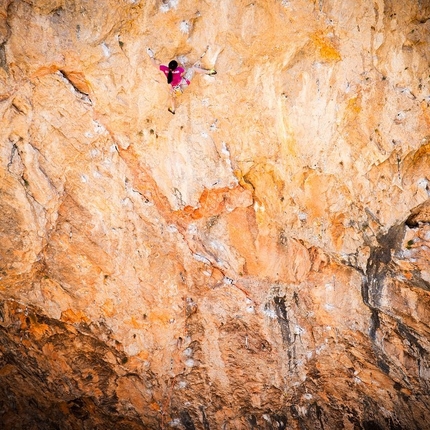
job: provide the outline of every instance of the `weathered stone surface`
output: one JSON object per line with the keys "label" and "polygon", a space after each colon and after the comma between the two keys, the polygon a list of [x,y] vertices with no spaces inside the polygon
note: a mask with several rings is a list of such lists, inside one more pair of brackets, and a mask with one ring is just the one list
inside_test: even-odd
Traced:
{"label": "weathered stone surface", "polygon": [[[397,1],[221,0],[217,1],[3,0],[0,11],[0,427],[10,429],[348,429],[426,429],[430,420],[430,227],[430,72],[430,4],[426,1]],[[181,97],[175,116],[167,112],[169,93],[164,76],[151,65],[145,49],[149,46],[164,63],[175,57],[189,66],[208,48],[201,65],[218,69],[215,76],[197,75]]]}

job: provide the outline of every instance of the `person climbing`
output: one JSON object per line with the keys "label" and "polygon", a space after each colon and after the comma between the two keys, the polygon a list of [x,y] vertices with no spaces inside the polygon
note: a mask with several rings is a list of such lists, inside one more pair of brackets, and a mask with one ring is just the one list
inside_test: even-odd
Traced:
{"label": "person climbing", "polygon": [[153,51],[149,48],[147,48],[147,52],[153,65],[163,72],[167,78],[167,82],[170,86],[171,106],[167,109],[173,114],[175,114],[176,108],[176,97],[181,94],[190,84],[195,73],[209,75],[211,76],[217,73],[215,69],[205,69],[197,66],[200,59],[205,55],[206,51],[197,62],[193,64],[190,68],[186,69],[180,66],[176,60],[173,60],[169,62],[168,66],[161,64],[161,62],[156,59]]}

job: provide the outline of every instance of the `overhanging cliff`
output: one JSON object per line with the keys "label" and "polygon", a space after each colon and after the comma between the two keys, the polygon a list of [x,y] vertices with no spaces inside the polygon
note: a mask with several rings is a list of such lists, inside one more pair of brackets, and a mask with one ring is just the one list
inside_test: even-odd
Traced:
{"label": "overhanging cliff", "polygon": [[[252,0],[4,0],[0,9],[0,424],[6,429],[322,429],[426,429],[430,420],[430,260],[430,85],[430,5],[428,1]],[[174,58],[190,67],[208,47],[200,65],[218,70],[215,76],[196,75],[179,100],[175,116],[168,112],[169,92],[164,75],[152,66],[146,51],[149,46],[165,64]]]}

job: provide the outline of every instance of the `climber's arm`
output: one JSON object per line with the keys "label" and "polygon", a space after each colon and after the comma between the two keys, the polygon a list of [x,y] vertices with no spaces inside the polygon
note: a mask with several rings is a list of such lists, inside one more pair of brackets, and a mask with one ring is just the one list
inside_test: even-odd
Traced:
{"label": "climber's arm", "polygon": [[151,62],[155,67],[159,68],[161,62],[155,58],[155,56],[153,52],[150,48],[147,48],[147,53],[150,58]]}

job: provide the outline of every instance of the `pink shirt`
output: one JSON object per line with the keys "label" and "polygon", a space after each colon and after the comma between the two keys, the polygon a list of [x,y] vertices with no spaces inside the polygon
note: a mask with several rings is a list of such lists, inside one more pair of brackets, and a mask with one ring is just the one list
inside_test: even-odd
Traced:
{"label": "pink shirt", "polygon": [[[173,81],[169,84],[174,87],[180,84],[182,79],[182,74],[186,71],[181,67],[177,67],[176,69],[172,71],[173,77]],[[162,65],[160,65],[160,69],[166,76],[167,78],[169,71],[169,70],[168,66]]]}

